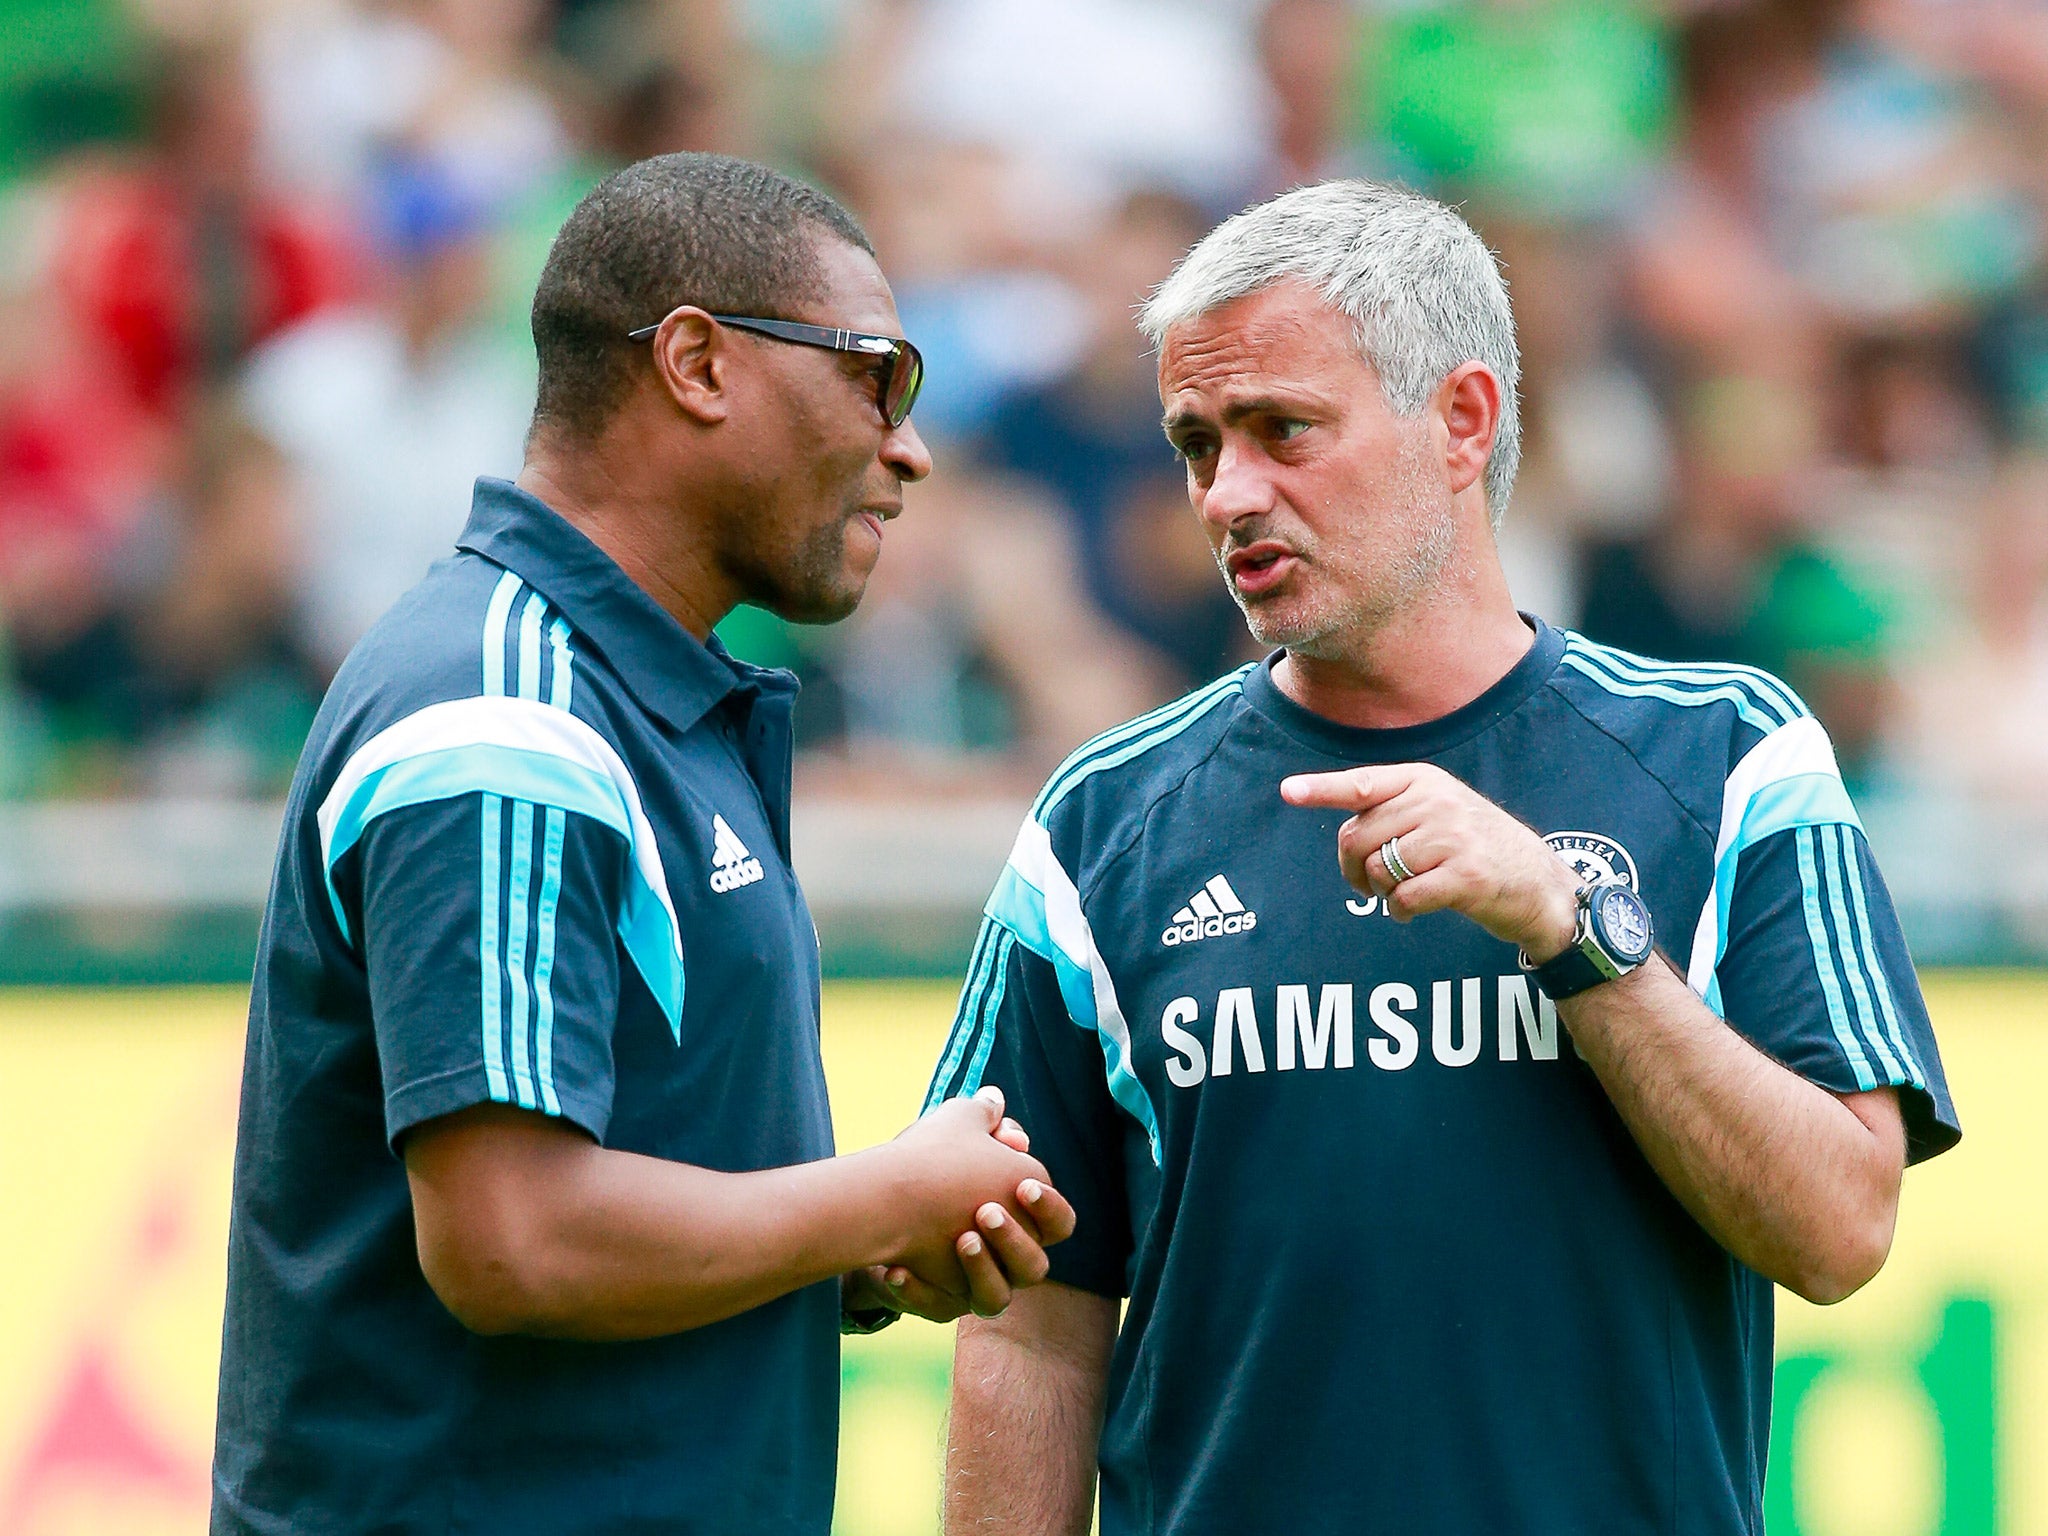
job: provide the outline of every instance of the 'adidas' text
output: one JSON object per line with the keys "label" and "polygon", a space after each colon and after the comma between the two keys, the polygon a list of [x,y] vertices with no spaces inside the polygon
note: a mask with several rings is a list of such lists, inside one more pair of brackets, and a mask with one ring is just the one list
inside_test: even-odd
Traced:
{"label": "'adidas' text", "polygon": [[712,891],[723,894],[759,881],[764,878],[764,869],[759,859],[752,856],[721,815],[714,814],[713,823],[714,844],[713,853],[714,868],[709,881]]}
{"label": "'adidas' text", "polygon": [[1249,931],[1256,927],[1256,913],[1245,908],[1223,875],[1219,875],[1208,881],[1191,899],[1189,903],[1174,913],[1162,936],[1162,943],[1170,947],[1218,936]]}

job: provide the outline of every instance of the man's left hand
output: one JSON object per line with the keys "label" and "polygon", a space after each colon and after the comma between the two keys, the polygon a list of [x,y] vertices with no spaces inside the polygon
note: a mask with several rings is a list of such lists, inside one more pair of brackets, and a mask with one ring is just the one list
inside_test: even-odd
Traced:
{"label": "man's left hand", "polygon": [[[1015,1290],[1042,1283],[1050,1269],[1043,1249],[1070,1236],[1076,1223],[1073,1209],[1054,1188],[1029,1179],[1018,1190],[1019,1207],[1029,1212],[1030,1220],[1016,1220],[994,1201],[977,1210],[974,1229],[959,1236],[955,1247],[968,1285],[965,1296],[933,1284],[901,1265],[873,1265],[842,1277],[842,1304],[848,1310],[865,1311],[880,1307],[946,1323],[970,1313],[987,1318],[1005,1311]],[[1015,1119],[1005,1115],[992,1135],[1017,1152],[1029,1152],[1029,1136]],[[985,1087],[979,1093],[1001,1100],[1000,1089]]]}
{"label": "man's left hand", "polygon": [[[1571,943],[1576,931],[1577,875],[1534,831],[1456,778],[1431,764],[1409,763],[1291,776],[1281,783],[1282,798],[1292,805],[1352,811],[1338,834],[1339,863],[1346,880],[1360,891],[1380,898],[1399,922],[1445,908],[1463,913],[1495,937],[1523,948],[1539,964],[1558,955]],[[1398,836],[1398,857],[1412,874],[1398,883],[1388,869],[1381,849]]]}
{"label": "man's left hand", "polygon": [[[881,1307],[943,1323],[970,1314],[989,1318],[1005,1312],[1016,1290],[1043,1283],[1050,1268],[1043,1249],[1071,1234],[1075,1223],[1071,1207],[1057,1191],[1032,1179],[1019,1189],[1019,1200],[1033,1218],[1022,1221],[992,1201],[976,1211],[976,1227],[961,1235],[955,1245],[968,1286],[965,1296],[930,1282],[903,1265],[872,1265],[842,1277],[842,1306],[848,1310],[863,1311]],[[1000,1136],[1007,1141],[1015,1122],[1006,1120]]]}

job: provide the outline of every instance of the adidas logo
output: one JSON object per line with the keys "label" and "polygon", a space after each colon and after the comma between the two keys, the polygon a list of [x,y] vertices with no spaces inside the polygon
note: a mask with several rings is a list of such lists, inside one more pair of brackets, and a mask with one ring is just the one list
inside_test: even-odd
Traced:
{"label": "adidas logo", "polygon": [[1218,875],[1207,882],[1187,904],[1173,914],[1170,924],[1162,933],[1162,943],[1169,947],[1195,942],[1201,939],[1249,931],[1256,927],[1257,914],[1245,908],[1223,875]]}
{"label": "adidas logo", "polygon": [[752,856],[721,815],[714,814],[713,823],[714,844],[713,853],[714,868],[710,876],[710,885],[713,891],[724,894],[764,879],[764,869],[759,859]]}

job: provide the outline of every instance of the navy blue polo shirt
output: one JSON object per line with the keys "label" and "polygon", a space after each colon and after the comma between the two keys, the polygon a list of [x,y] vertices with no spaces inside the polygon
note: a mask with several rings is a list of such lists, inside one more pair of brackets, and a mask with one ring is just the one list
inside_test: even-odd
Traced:
{"label": "navy blue polo shirt", "polygon": [[1897,1087],[1915,1160],[1951,1145],[1957,1124],[1908,953],[1823,730],[1782,682],[1744,667],[1661,665],[1538,624],[1529,653],[1493,689],[1441,720],[1400,730],[1348,730],[1293,704],[1257,664],[1088,743],[1045,786],[995,890],[931,1098],[997,1083],[1080,1220],[1076,1236],[1050,1252],[1053,1278],[1129,1302],[1113,1357],[1099,1453],[1103,1536],[1184,1536],[1644,1532],[1758,1536],[1772,1366],[1772,1286],[1716,1245],[1662,1184],[1510,947],[1453,911],[1398,924],[1341,878],[1334,844],[1343,813],[1285,806],[1277,788],[1286,775],[1378,763],[1432,761],[1531,825],[1586,876],[1625,879],[1647,898],[1662,945],[1709,1007],[1766,1054],[1833,1092]]}
{"label": "navy blue polo shirt", "polygon": [[503,1103],[567,1121],[605,1147],[732,1172],[824,1159],[833,1149],[820,1049],[816,933],[789,864],[792,677],[748,666],[693,638],[572,525],[508,482],[482,480],[460,545],[355,648],[320,710],[292,789],[255,974],[236,1160],[214,1480],[214,1532],[750,1532],[824,1536],[831,1522],[838,1405],[837,1284],[818,1284],[726,1321],[650,1342],[597,1344],[469,1334],[443,1307],[421,1275],[401,1144],[412,1127],[473,1105]]}

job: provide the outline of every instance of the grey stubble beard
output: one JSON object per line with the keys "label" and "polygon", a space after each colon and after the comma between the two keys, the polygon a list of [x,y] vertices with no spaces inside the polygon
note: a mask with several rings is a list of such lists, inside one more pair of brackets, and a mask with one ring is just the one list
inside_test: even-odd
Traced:
{"label": "grey stubble beard", "polygon": [[1342,562],[1322,562],[1320,541],[1307,537],[1294,546],[1304,563],[1332,578],[1325,591],[1290,623],[1276,623],[1261,614],[1261,604],[1245,599],[1229,576],[1225,550],[1216,553],[1227,587],[1254,638],[1262,645],[1279,647],[1312,660],[1342,661],[1357,655],[1386,625],[1430,597],[1457,548],[1455,511],[1416,458],[1407,458],[1402,468],[1403,498],[1409,506],[1429,508],[1417,529],[1418,538],[1406,548],[1368,569],[1347,569]]}

